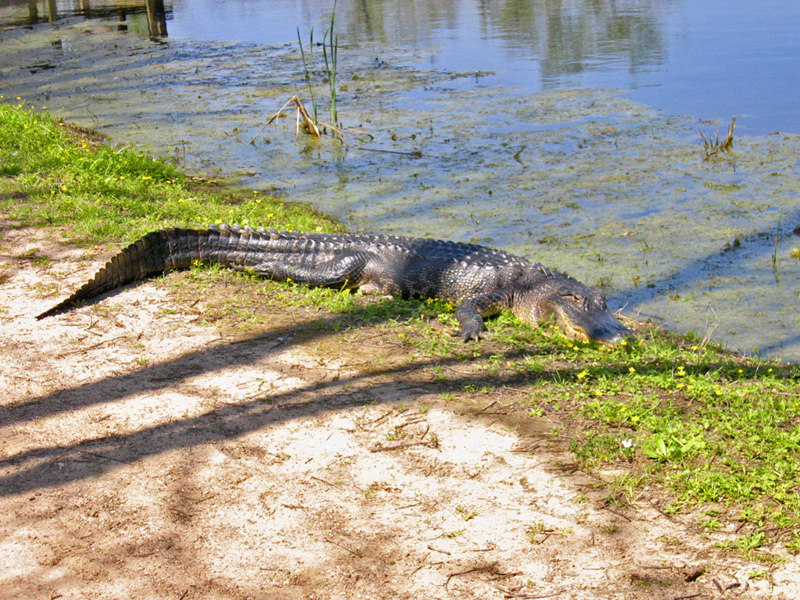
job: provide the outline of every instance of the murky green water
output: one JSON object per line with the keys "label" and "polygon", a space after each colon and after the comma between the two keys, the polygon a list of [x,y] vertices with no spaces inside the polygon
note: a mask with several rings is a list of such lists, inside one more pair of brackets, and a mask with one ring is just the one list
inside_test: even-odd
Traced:
{"label": "murky green water", "polygon": [[[655,317],[677,331],[694,330],[741,350],[800,360],[800,326],[797,315],[800,262],[789,255],[800,240],[793,232],[800,223],[800,137],[793,135],[737,136],[733,153],[720,160],[704,160],[698,129],[708,134],[728,124],[665,116],[616,92],[583,89],[525,92],[512,86],[491,85],[475,73],[416,68],[422,53],[415,49],[379,54],[374,46],[343,47],[340,56],[340,115],[345,125],[363,130],[372,137],[347,136],[347,147],[329,137],[296,136],[293,113],[271,125],[251,144],[264,123],[293,93],[304,94],[302,62],[296,45],[263,45],[172,40],[166,45],[122,34],[111,24],[90,21],[4,33],[0,47],[1,92],[107,134],[115,141],[136,143],[185,163],[186,167],[311,203],[348,221],[354,228],[457,239],[495,245],[532,258],[605,288],[612,307],[625,307],[625,314]],[[247,215],[231,212],[230,221],[246,222]]]}

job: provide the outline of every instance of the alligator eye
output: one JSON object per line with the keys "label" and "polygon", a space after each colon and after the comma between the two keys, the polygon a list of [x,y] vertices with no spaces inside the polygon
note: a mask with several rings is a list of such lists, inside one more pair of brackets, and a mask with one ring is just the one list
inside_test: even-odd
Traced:
{"label": "alligator eye", "polygon": [[583,303],[585,299],[583,295],[568,288],[569,287],[563,287],[559,288],[558,293],[561,297],[573,299],[577,303]]}

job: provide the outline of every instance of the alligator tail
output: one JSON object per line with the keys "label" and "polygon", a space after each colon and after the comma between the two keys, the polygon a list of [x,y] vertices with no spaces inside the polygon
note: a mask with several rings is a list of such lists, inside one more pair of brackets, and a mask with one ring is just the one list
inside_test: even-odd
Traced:
{"label": "alligator tail", "polygon": [[105,292],[150,276],[174,270],[187,269],[197,263],[213,263],[229,266],[242,262],[242,251],[246,253],[251,230],[228,226],[216,227],[212,226],[207,229],[183,229],[171,228],[151,232],[128,246],[110,260],[94,277],[66,299],[35,318],[41,319],[65,312],[79,304]]}

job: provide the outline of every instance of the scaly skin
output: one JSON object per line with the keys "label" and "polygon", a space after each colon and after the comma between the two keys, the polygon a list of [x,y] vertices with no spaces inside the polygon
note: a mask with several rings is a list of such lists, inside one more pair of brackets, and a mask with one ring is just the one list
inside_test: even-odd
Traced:
{"label": "scaly skin", "polygon": [[279,280],[289,280],[314,285],[360,290],[365,293],[418,298],[446,299],[458,303],[456,315],[461,327],[460,335],[466,340],[479,337],[484,327],[483,319],[508,308],[523,320],[535,325],[554,320],[568,336],[614,345],[632,333],[609,312],[603,295],[566,275],[500,250],[477,245],[419,238],[357,234],[308,234],[223,225],[199,229],[164,229],[147,234],[112,258],[93,278],[65,300],[36,317],[40,319],[64,312],[107,291],[158,273],[187,268],[197,263],[217,264]]}

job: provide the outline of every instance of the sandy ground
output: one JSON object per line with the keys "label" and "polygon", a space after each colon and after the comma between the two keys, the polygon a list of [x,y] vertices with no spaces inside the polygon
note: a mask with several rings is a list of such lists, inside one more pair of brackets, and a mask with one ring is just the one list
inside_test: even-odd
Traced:
{"label": "sandy ground", "polygon": [[469,382],[479,389],[482,375],[476,367],[416,355],[398,340],[402,326],[371,325],[337,334],[313,324],[329,317],[314,309],[269,307],[269,324],[236,331],[201,323],[213,290],[203,290],[196,302],[178,302],[170,292],[185,274],[172,274],[163,282],[149,282],[65,315],[38,322],[33,317],[90,276],[112,250],[89,251],[57,245],[54,232],[6,228],[2,231],[0,303],[0,382],[4,391],[0,411],[0,598],[101,599],[113,598],[218,599],[566,598],[579,599],[800,598],[800,570],[795,558],[776,565],[752,563],[714,548],[715,539],[659,512],[647,496],[630,505],[612,503],[601,475],[578,470],[563,441],[549,435],[553,425],[520,417],[518,382],[492,393],[459,391]]}

